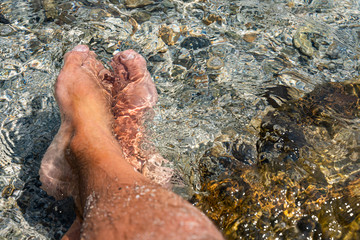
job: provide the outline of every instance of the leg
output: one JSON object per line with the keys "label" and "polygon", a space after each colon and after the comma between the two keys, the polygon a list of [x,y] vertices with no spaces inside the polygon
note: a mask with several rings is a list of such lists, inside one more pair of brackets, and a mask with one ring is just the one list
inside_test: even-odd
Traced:
{"label": "leg", "polygon": [[[80,220],[76,221],[64,239],[75,239],[81,221],[81,237],[87,239],[222,239],[221,235],[210,221],[200,211],[178,196],[162,188],[135,170],[125,157],[122,147],[117,141],[112,132],[113,115],[111,111],[110,98],[100,83],[101,76],[105,70],[92,53],[84,46],[79,46],[74,50],[68,53],[65,58],[65,64],[58,78],[56,85],[56,97],[62,116],[62,126],[67,126],[52,147],[63,154],[56,159],[65,159],[71,171],[71,178],[75,190],[66,192],[75,198]],[[138,59],[142,59],[135,53],[123,55],[126,76],[136,82],[139,76],[144,76],[146,68],[137,68]],[[130,98],[123,96],[130,101],[130,105],[135,106],[138,99],[135,95]],[[136,89],[145,89],[140,80]],[[145,95],[142,91],[138,93],[140,99]],[[130,91],[127,93],[136,93],[136,91]],[[122,90],[126,94],[126,87]],[[48,154],[57,152],[53,150]],[[144,81],[146,85],[150,81]],[[151,99],[150,95],[145,99]]]}
{"label": "leg", "polygon": [[[85,133],[78,133],[73,139],[70,148],[75,160],[86,159],[87,164],[80,169],[79,173],[80,185],[81,205],[84,209],[83,214],[84,221],[82,231],[83,239],[190,239],[221,239],[221,235],[207,218],[194,207],[180,197],[151,182],[137,171],[117,152],[118,148],[114,147],[111,137],[101,141],[109,147],[103,146],[99,147],[98,143],[91,134]],[[86,151],[86,147],[93,151]]]}
{"label": "leg", "polygon": [[77,216],[74,222],[70,228],[67,232],[62,238],[62,240],[80,240],[80,235],[82,223],[82,220]]}

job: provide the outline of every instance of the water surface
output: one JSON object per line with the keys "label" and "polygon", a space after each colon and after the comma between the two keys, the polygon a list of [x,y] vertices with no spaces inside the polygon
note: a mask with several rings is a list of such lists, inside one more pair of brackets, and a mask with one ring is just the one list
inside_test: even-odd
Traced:
{"label": "water surface", "polygon": [[64,53],[78,44],[87,44],[106,63],[117,51],[133,48],[145,57],[159,93],[159,100],[154,121],[149,125],[154,143],[177,171],[176,191],[192,201],[212,218],[230,239],[358,239],[360,232],[359,154],[358,91],[360,8],[358,1],[286,0],[248,1],[216,0],[83,0],[73,1],[51,0],[12,1],[2,0],[0,4],[0,152],[2,197],[0,201],[0,236],[5,239],[59,239],[70,225],[73,218],[71,200],[55,201],[39,188],[38,171],[41,159],[57,130],[60,120],[52,88],[61,67]]}

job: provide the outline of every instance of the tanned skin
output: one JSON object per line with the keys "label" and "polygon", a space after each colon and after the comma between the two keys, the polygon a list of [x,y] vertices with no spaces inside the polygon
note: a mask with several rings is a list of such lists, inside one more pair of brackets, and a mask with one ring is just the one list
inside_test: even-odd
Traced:
{"label": "tanned skin", "polygon": [[[74,198],[77,211],[77,218],[63,238],[64,240],[87,239],[142,239],[151,240],[202,239],[206,240],[215,239],[223,239],[222,235],[208,218],[189,203],[170,191],[153,182],[137,171],[129,162],[125,155],[127,151],[114,135],[114,114],[112,110],[113,97],[109,91],[109,86],[103,82],[110,73],[96,58],[95,54],[87,46],[79,45],[65,55],[64,65],[57,79],[55,86],[55,96],[60,110],[62,122],[59,131],[44,157],[40,173],[44,188],[48,193],[59,198],[69,196]],[[114,58],[112,63],[122,65],[121,70],[125,80],[136,85],[132,87],[122,87],[123,108],[144,106],[153,104],[155,87],[146,69],[146,62],[140,55],[130,49],[117,54]]]}

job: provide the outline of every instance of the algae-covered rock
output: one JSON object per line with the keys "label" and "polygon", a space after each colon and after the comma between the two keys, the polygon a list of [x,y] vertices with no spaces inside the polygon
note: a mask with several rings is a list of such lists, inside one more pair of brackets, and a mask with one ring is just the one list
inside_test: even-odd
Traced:
{"label": "algae-covered rock", "polygon": [[[218,138],[212,148],[206,151],[199,163],[202,185],[201,191],[192,198],[195,205],[204,211],[222,230],[228,239],[242,239],[243,235],[250,239],[257,239],[258,235],[274,239],[281,236],[285,239],[304,237],[299,239],[356,239],[359,235],[360,193],[358,189],[360,185],[358,169],[360,165],[358,151],[360,130],[358,126],[360,84],[356,81],[344,83],[330,83],[318,86],[311,92],[298,99],[290,99],[285,104],[266,113],[259,128],[259,138],[255,147],[244,143],[240,140]],[[254,162],[248,161],[250,155],[256,158]]]}
{"label": "algae-covered rock", "polygon": [[323,37],[327,34],[325,32],[321,32],[311,27],[304,26],[299,29],[295,34],[293,38],[293,43],[296,48],[298,48],[301,53],[309,57],[313,57],[315,53],[319,50],[320,43],[316,40]]}
{"label": "algae-covered rock", "polygon": [[42,0],[42,5],[44,9],[45,13],[47,19],[51,19],[55,20],[58,16],[57,4],[55,0]]}
{"label": "algae-covered rock", "polygon": [[140,24],[149,20],[151,16],[151,14],[145,11],[137,11],[133,13],[132,16],[136,21]]}

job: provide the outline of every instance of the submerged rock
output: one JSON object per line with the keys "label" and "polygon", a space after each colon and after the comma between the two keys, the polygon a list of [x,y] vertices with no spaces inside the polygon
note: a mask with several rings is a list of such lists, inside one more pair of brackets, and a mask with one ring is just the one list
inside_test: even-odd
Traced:
{"label": "submerged rock", "polygon": [[224,62],[218,57],[211,57],[207,62],[207,66],[210,70],[211,69],[217,70],[223,67],[224,66]]}
{"label": "submerged rock", "polygon": [[48,19],[54,20],[57,19],[58,15],[58,11],[57,8],[58,8],[57,4],[55,0],[42,0],[42,5],[44,9],[47,20]]}
{"label": "submerged rock", "polygon": [[216,23],[221,24],[223,20],[222,17],[214,14],[209,14],[208,16],[203,18],[203,23],[206,23],[204,24],[209,25],[215,22],[218,22]]}
{"label": "submerged rock", "polygon": [[181,43],[181,47],[188,49],[191,49],[196,50],[202,48],[208,47],[211,43],[209,39],[202,37],[186,37]]}
{"label": "submerged rock", "polygon": [[159,36],[165,44],[170,46],[175,44],[179,38],[180,37],[180,33],[176,32],[171,28],[167,26],[163,25],[165,26],[161,26],[159,30]]}
{"label": "submerged rock", "polygon": [[132,17],[140,24],[149,20],[151,16],[151,14],[145,11],[136,11],[136,12],[132,14]]}
{"label": "submerged rock", "polygon": [[251,43],[255,41],[257,37],[258,33],[247,33],[243,35],[243,38],[246,42]]}
{"label": "submerged rock", "polygon": [[297,31],[293,37],[293,43],[296,48],[298,48],[301,53],[309,57],[313,57],[314,54],[318,51],[320,46],[319,39],[323,39],[324,38],[326,34],[325,32],[321,32],[320,27],[319,29],[315,29],[312,27],[305,26],[303,27],[302,27]]}
{"label": "submerged rock", "polygon": [[12,28],[8,25],[0,25],[0,36],[9,36],[15,33],[14,29]]}
{"label": "submerged rock", "polygon": [[174,55],[175,59],[174,58],[174,63],[185,67],[188,69],[190,69],[193,65],[195,62],[195,60],[193,54],[189,53],[191,52],[185,49],[181,49],[181,50],[176,51]]}
{"label": "submerged rock", "polygon": [[151,0],[125,0],[125,6],[128,8],[139,8],[155,3]]}
{"label": "submerged rock", "polygon": [[11,22],[7,19],[6,19],[4,15],[0,13],[0,23],[7,24],[8,24]]}
{"label": "submerged rock", "polygon": [[154,62],[163,62],[167,59],[165,59],[159,55],[157,53],[156,55],[149,57],[149,61]]}
{"label": "submerged rock", "polygon": [[[228,239],[241,239],[245,236],[250,239],[255,239],[259,236],[287,239],[301,237],[301,239],[357,239],[359,235],[360,195],[358,190],[360,161],[358,157],[360,129],[358,125],[358,118],[360,114],[360,82],[354,81],[345,83],[329,83],[317,86],[313,91],[298,99],[291,99],[279,107],[270,111],[264,116],[259,128],[259,137],[255,151],[253,146],[244,144],[240,141],[227,139],[215,142],[213,147],[206,151],[199,163],[202,187],[192,200],[196,206],[203,210],[223,231]],[[247,160],[251,155],[255,157],[253,164]]]}

